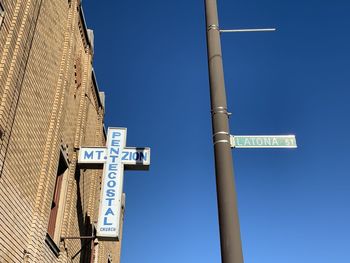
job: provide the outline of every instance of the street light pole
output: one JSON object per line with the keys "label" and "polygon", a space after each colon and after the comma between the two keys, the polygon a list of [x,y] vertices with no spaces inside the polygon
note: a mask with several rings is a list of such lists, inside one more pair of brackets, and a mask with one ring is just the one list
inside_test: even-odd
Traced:
{"label": "street light pole", "polygon": [[230,135],[228,119],[229,115],[227,109],[226,94],[225,90],[220,37],[220,32],[218,23],[217,6],[216,0],[205,0],[206,17],[207,47],[210,88],[212,124],[215,162],[217,197],[219,221],[221,253],[222,263],[243,263],[243,258],[236,195],[233,168],[232,156],[230,144]]}

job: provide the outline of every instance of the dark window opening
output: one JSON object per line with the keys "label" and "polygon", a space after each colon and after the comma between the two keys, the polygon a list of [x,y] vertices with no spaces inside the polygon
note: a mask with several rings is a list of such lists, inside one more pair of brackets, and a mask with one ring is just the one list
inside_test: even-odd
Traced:
{"label": "dark window opening", "polygon": [[79,54],[76,59],[75,62],[74,68],[75,70],[75,80],[76,86],[78,89],[81,85],[82,81],[82,66],[81,55]]}
{"label": "dark window opening", "polygon": [[62,185],[63,177],[64,174],[68,167],[66,161],[61,153],[58,167],[57,174],[52,202],[50,215],[49,220],[48,229],[47,231],[52,240],[54,240],[55,231],[58,212]]}
{"label": "dark window opening", "polygon": [[4,9],[1,2],[0,3],[0,28],[1,26],[3,21],[4,15],[5,11],[4,13]]}

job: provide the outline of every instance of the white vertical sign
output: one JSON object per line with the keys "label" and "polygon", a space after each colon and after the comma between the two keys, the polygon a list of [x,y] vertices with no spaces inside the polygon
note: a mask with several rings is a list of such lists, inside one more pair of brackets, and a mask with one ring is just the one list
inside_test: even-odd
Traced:
{"label": "white vertical sign", "polygon": [[117,238],[119,235],[119,223],[121,204],[123,181],[123,172],[124,168],[121,161],[122,153],[126,143],[126,129],[115,129],[109,128],[107,135],[107,153],[105,157],[106,159],[106,163],[104,167],[101,195],[99,214],[97,233],[99,237],[113,237]]}

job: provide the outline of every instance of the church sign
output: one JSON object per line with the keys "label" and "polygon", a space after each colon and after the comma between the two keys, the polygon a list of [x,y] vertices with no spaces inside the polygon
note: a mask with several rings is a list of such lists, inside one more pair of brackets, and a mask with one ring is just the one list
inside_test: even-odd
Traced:
{"label": "church sign", "polygon": [[98,223],[97,230],[97,237],[101,239],[105,238],[114,240],[119,238],[120,218],[123,189],[123,179],[124,169],[137,170],[148,170],[150,163],[150,148],[146,148],[126,147],[126,142],[127,128],[108,128],[106,147],[82,147],[79,152],[79,165],[92,168],[98,168],[103,166],[103,177],[100,202]]}

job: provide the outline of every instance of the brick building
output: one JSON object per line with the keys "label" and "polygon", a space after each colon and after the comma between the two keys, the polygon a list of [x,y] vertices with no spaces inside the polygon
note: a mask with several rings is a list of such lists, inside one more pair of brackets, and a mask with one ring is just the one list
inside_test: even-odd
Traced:
{"label": "brick building", "polygon": [[119,262],[120,252],[120,243],[116,241],[100,241],[96,239],[62,239],[62,237],[90,237],[94,235],[94,226],[97,221],[102,170],[80,169],[77,163],[78,150],[82,146],[92,146],[105,145],[104,116],[104,95],[99,91],[92,65],[94,52],[93,45],[93,31],[87,30],[80,0],[0,0],[0,262]]}

